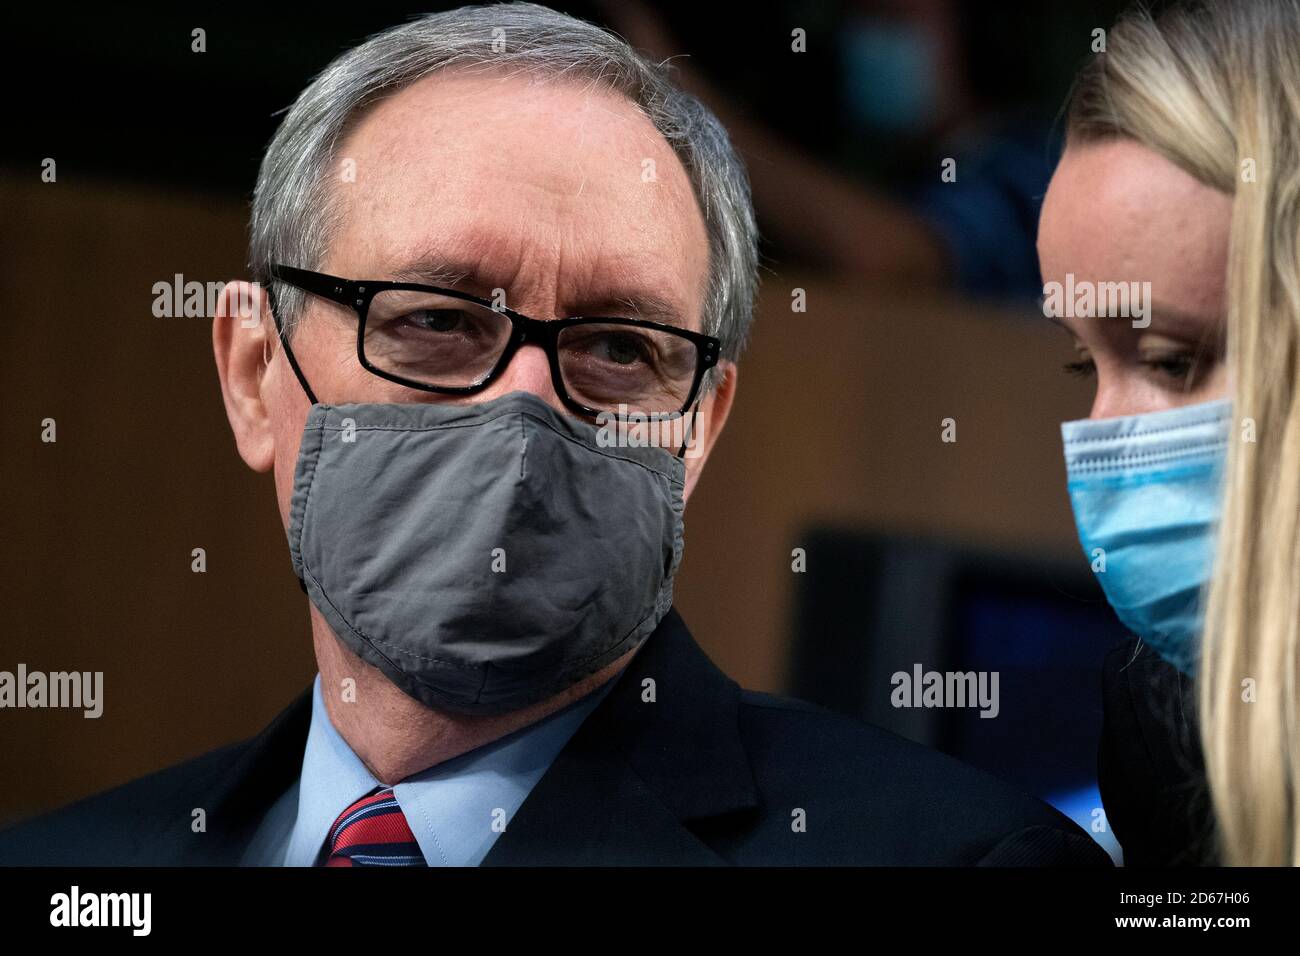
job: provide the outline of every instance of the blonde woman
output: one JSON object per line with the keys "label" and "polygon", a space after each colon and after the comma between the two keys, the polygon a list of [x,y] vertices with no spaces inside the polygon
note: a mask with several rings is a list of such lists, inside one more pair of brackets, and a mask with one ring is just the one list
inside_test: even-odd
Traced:
{"label": "blonde woman", "polygon": [[1044,201],[1038,246],[1045,284],[1076,293],[1056,297],[1055,319],[1072,335],[1078,355],[1068,370],[1097,377],[1090,419],[1063,425],[1070,494],[1082,543],[1109,600],[1142,647],[1107,662],[1102,784],[1107,814],[1130,862],[1279,865],[1300,863],[1300,694],[1300,386],[1300,0],[1230,0],[1170,5],[1155,16],[1140,10],[1120,20],[1077,80],[1068,109],[1066,149]]}

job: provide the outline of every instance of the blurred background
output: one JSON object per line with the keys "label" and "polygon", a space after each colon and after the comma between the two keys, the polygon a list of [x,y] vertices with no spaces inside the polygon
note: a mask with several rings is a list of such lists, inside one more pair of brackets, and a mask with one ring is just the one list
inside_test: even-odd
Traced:
{"label": "blurred background", "polygon": [[[1094,807],[1101,656],[1122,634],[1095,587],[1074,535],[1061,460],[1059,422],[1088,415],[1091,386],[1062,374],[1072,352],[1065,335],[1042,318],[1033,238],[1039,204],[1059,150],[1059,112],[1073,74],[1120,2],[901,1],[672,3],[553,3],[557,8],[611,27],[657,60],[671,57],[681,81],[725,121],[750,170],[763,241],[762,296],[731,422],[690,505],[677,605],[705,651],[742,686],[811,699],[956,754],[1051,800],[1088,827]],[[226,422],[210,348],[211,317],[155,318],[154,283],[243,279],[248,207],[260,157],[284,109],[330,59],[372,33],[428,10],[374,0],[320,14],[209,4],[149,14],[102,6],[67,23],[31,6],[10,11],[8,135],[0,139],[0,362],[3,535],[0,593],[14,615],[0,638],[0,669],[104,671],[104,717],[85,721],[79,711],[0,710],[0,824],[44,810],[258,732],[314,675],[306,602],[293,576],[269,476],[252,475],[238,458]],[[892,674],[913,669],[998,671],[1000,714],[892,707]],[[191,572],[192,549],[206,549],[207,572]],[[57,421],[57,443],[41,442],[43,420]],[[193,29],[205,30],[206,53],[191,52]],[[41,180],[45,159],[56,160],[56,182]]]}

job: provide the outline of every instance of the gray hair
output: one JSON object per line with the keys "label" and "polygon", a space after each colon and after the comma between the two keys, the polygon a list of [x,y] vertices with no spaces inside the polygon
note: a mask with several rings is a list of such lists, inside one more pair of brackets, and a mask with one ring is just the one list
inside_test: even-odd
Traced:
{"label": "gray hair", "polygon": [[[448,67],[479,64],[517,69],[540,75],[573,77],[599,83],[635,102],[669,143],[688,173],[707,228],[710,251],[710,272],[703,314],[703,330],[721,339],[723,358],[737,360],[746,345],[758,281],[757,233],[746,172],[721,123],[699,100],[675,87],[665,65],[651,63],[618,37],[597,26],[532,3],[464,7],[419,18],[376,35],[337,58],[301,93],[273,138],[262,161],[252,207],[248,265],[256,281],[269,285],[272,261],[315,270],[323,260],[336,222],[330,187],[336,149],[365,109],[424,77]],[[281,319],[291,328],[301,313],[305,294],[278,281],[271,286]],[[505,38],[505,50],[494,50],[494,39]]]}

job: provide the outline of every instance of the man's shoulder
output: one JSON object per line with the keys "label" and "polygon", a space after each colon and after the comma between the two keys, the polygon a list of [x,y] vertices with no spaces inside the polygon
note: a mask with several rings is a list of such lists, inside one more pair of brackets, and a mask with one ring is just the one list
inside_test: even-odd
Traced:
{"label": "man's shoulder", "polygon": [[237,763],[250,741],[246,741],[213,750],[0,830],[0,865],[101,865],[110,866],[142,862],[162,865],[185,862],[182,854],[172,860],[168,849],[185,847],[206,826],[207,802]]}
{"label": "man's shoulder", "polygon": [[297,696],[258,736],[225,745],[0,831],[0,865],[103,866],[126,865],[217,865],[237,862],[240,849],[266,809],[296,777],[310,717],[310,688]]}
{"label": "man's shoulder", "polygon": [[1048,805],[987,773],[859,719],[841,715],[807,701],[742,689],[738,700],[740,729],[764,808],[763,826],[785,847],[801,845],[786,838],[786,833],[822,834],[803,841],[816,863],[988,864],[1107,864],[1105,853],[1079,827]]}

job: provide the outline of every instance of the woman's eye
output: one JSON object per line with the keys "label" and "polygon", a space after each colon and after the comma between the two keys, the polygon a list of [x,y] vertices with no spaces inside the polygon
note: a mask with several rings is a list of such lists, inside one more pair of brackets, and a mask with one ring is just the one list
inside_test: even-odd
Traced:
{"label": "woman's eye", "polygon": [[1177,354],[1145,359],[1142,363],[1160,375],[1175,381],[1183,381],[1192,377],[1197,370],[1197,362],[1194,356],[1187,354]]}
{"label": "woman's eye", "polygon": [[1096,373],[1095,363],[1091,360],[1087,359],[1064,363],[1063,370],[1068,374],[1078,377],[1090,377]]}

